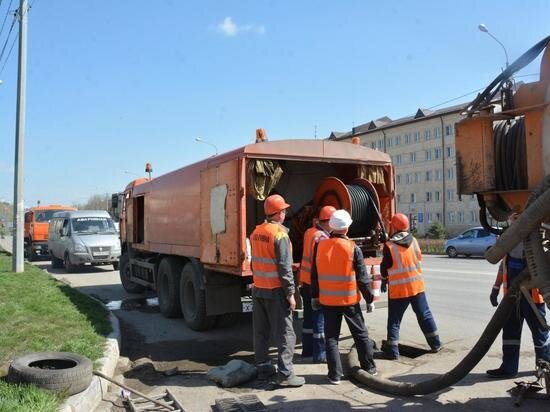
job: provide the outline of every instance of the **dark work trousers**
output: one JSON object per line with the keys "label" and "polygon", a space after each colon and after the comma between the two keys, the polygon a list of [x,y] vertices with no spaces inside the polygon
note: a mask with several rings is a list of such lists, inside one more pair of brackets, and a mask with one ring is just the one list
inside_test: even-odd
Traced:
{"label": "dark work trousers", "polygon": [[416,315],[418,323],[425,336],[429,346],[433,349],[441,347],[441,342],[438,333],[436,324],[430,309],[424,291],[412,297],[392,299],[388,300],[387,340],[383,351],[395,357],[399,356],[399,349],[398,349],[400,325],[404,314],[410,303]]}
{"label": "dark work trousers", "polygon": [[[517,306],[511,314],[503,328],[502,337],[502,341],[503,355],[501,368],[512,375],[518,372],[520,351],[520,343],[524,319],[530,328],[535,349],[536,359],[542,359],[550,362],[550,341],[549,332],[543,329],[536,316],[525,297],[522,295]],[[525,260],[521,259],[515,259],[508,257],[508,284],[521,272],[526,265]],[[545,319],[546,312],[544,303],[536,305],[539,312]]]}
{"label": "dark work trousers", "polygon": [[255,355],[255,360],[257,365],[270,364],[271,360],[269,356],[270,338],[272,336],[278,349],[278,373],[286,377],[290,376],[293,372],[293,367],[292,363],[296,339],[293,327],[292,312],[286,299],[274,298],[273,299],[267,298],[253,297],[253,339]]}
{"label": "dark work trousers", "polygon": [[303,311],[302,342],[302,357],[313,357],[313,362],[317,363],[326,362],[326,357],[325,337],[324,328],[324,318],[322,310],[313,310],[311,306],[311,285],[303,284],[300,289],[301,297],[302,295]]}
{"label": "dark work trousers", "polygon": [[340,307],[334,306],[323,306],[323,311],[325,319],[325,326],[326,346],[328,369],[328,377],[331,379],[338,379],[343,376],[343,372],[338,345],[341,328],[342,316],[344,318],[349,328],[355,343],[360,363],[362,369],[368,370],[376,366],[373,357],[373,341],[369,338],[368,333],[359,304],[351,306],[344,306]]}

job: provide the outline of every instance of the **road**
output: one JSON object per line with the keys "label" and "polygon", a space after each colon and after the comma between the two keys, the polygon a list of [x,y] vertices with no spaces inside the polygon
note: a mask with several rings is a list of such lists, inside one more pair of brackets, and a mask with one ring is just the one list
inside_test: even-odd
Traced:
{"label": "road", "polygon": [[[250,315],[243,315],[236,325],[200,333],[190,330],[181,319],[165,319],[160,315],[157,302],[153,295],[137,297],[126,293],[121,287],[117,272],[112,271],[110,266],[84,268],[81,273],[67,274],[61,269],[52,269],[49,262],[34,262],[55,277],[67,281],[82,292],[96,297],[108,305],[121,321],[123,332],[122,355],[130,359],[131,365],[121,370],[127,384],[145,392],[158,391],[162,387],[168,387],[187,403],[189,410],[209,410],[215,399],[247,393],[254,393],[273,410],[356,410],[371,409],[372,402],[390,409],[398,409],[411,404],[407,398],[397,399],[373,393],[346,381],[336,390],[333,386],[325,385],[326,365],[310,365],[299,357],[295,358],[297,373],[305,375],[308,385],[301,389],[265,391],[270,388],[254,382],[237,389],[223,390],[206,380],[205,373],[209,368],[224,364],[231,359],[237,358],[253,362]],[[414,359],[404,357],[398,362],[379,360],[378,365],[382,376],[406,376],[406,380],[419,381],[448,370],[460,360],[474,344],[494,311],[489,302],[489,295],[495,276],[497,267],[480,258],[464,258],[450,259],[445,256],[425,256],[423,265],[429,301],[446,348],[438,355],[424,355]],[[449,391],[414,399],[413,405],[433,410],[454,409],[514,410],[513,404],[506,391],[513,386],[513,380],[488,382],[483,371],[500,365],[500,337],[486,357],[469,376]],[[401,342],[418,347],[427,347],[412,311],[408,309],[401,330]],[[385,337],[386,308],[380,308],[366,317],[371,334],[379,344]],[[527,327],[524,328],[521,367],[523,379],[527,379],[534,363],[532,342]],[[185,373],[171,377],[164,377],[161,372],[175,366]],[[342,349],[349,348],[351,341],[343,329]],[[529,400],[523,409],[540,407],[540,401]],[[98,410],[120,410],[106,401]],[[115,397],[116,389],[110,396]]]}

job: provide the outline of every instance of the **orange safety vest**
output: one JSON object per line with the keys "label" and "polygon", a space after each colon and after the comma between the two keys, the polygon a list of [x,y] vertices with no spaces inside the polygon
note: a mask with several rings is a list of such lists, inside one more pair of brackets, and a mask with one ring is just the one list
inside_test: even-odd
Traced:
{"label": "orange safety vest", "polygon": [[325,232],[321,230],[314,226],[306,230],[303,241],[303,254],[301,262],[299,276],[300,284],[304,284],[311,285],[311,269],[313,258],[313,253],[315,244],[323,237],[327,237]]}
{"label": "orange safety vest", "polygon": [[361,299],[360,292],[357,287],[356,278],[353,266],[354,251],[355,243],[348,239],[333,237],[319,243],[317,248],[316,263],[319,287],[319,301],[322,305],[333,306],[349,306],[357,304]]}
{"label": "orange safety vest", "polygon": [[277,223],[269,222],[266,221],[256,227],[250,237],[251,241],[251,259],[254,285],[259,288],[266,289],[273,289],[282,287],[282,283],[279,274],[275,251],[275,240],[283,236],[288,236],[283,227]]}
{"label": "orange safety vest", "polygon": [[388,270],[389,299],[393,299],[412,297],[424,291],[425,289],[424,282],[421,276],[422,272],[420,263],[422,256],[417,242],[415,238],[408,248],[396,244],[390,241],[386,243],[392,258],[392,265]]}
{"label": "orange safety vest", "polygon": [[[507,261],[507,256],[505,256],[502,261],[503,279],[503,284],[502,282],[504,296],[505,295],[506,295],[508,291],[508,278]],[[532,299],[535,304],[539,304],[544,303],[544,301],[543,296],[542,296],[537,288],[533,288],[532,290],[531,288],[531,295]]]}

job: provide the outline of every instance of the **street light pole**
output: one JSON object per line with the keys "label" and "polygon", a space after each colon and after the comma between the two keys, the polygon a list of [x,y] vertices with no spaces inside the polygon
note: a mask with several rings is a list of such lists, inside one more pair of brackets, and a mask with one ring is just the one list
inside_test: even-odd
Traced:
{"label": "street light pole", "polygon": [[215,155],[218,155],[218,149],[216,145],[207,141],[203,140],[201,137],[197,137],[196,139],[195,137],[195,141],[204,143],[209,145],[213,147],[214,147],[215,151]]}
{"label": "street light pole", "polygon": [[493,34],[489,32],[488,28],[483,24],[479,24],[478,27],[479,30],[487,34],[495,40],[501,46],[504,51],[506,60],[506,69],[509,65],[509,61],[507,52],[505,47],[503,43],[496,38]]}
{"label": "street light pole", "polygon": [[16,125],[15,163],[14,184],[14,224],[15,234],[14,232],[12,251],[12,271],[19,273],[24,272],[24,211],[23,188],[24,164],[24,144],[26,96],[26,66],[27,44],[27,15],[28,9],[27,0],[20,0],[20,5],[18,13],[20,27],[19,34],[19,48],[18,81],[17,102]]}

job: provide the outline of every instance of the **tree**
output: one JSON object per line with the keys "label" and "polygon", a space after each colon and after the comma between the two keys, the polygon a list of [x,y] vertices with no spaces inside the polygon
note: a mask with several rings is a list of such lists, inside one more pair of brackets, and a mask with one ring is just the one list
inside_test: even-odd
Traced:
{"label": "tree", "polygon": [[427,237],[433,239],[444,239],[446,236],[446,232],[445,228],[439,221],[435,221],[428,230],[426,234]]}
{"label": "tree", "polygon": [[91,196],[85,203],[81,204],[77,204],[73,205],[78,208],[76,209],[83,210],[104,210],[108,211],[111,201],[111,195],[107,193],[103,194],[96,194]]}

